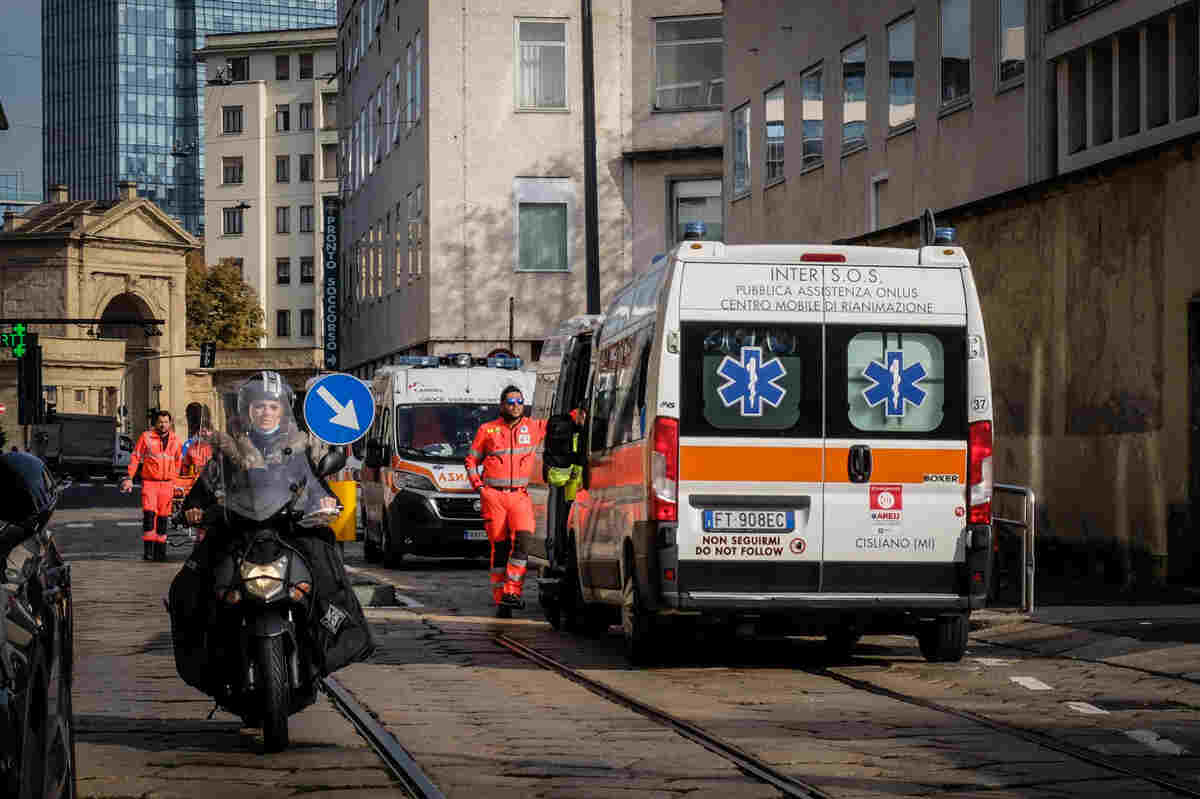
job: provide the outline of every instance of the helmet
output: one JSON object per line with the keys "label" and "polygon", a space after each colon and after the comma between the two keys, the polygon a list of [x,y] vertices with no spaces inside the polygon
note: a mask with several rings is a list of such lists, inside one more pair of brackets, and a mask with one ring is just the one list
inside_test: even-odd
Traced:
{"label": "helmet", "polygon": [[290,419],[294,394],[285,379],[275,371],[262,371],[250,377],[238,388],[238,416],[248,420],[251,402],[267,399],[278,401],[281,405],[282,419]]}

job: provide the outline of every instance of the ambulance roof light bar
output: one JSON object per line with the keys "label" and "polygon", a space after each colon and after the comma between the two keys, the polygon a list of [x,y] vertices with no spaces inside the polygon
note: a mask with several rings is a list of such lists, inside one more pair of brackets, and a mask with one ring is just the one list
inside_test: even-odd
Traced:
{"label": "ambulance roof light bar", "polygon": [[443,366],[465,368],[475,366],[484,366],[492,368],[514,369],[521,369],[524,363],[523,359],[519,357],[495,356],[487,358],[474,357],[468,353],[454,353],[442,356],[427,355],[423,356],[401,356],[396,358],[394,362],[395,366],[415,368],[431,368]]}

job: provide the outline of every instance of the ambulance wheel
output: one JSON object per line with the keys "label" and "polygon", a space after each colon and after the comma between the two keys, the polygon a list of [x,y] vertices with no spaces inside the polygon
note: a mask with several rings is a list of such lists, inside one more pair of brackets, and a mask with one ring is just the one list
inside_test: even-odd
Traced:
{"label": "ambulance wheel", "polygon": [[381,536],[380,535],[383,566],[389,569],[394,569],[399,568],[404,558],[405,553],[401,550],[397,550],[391,534],[390,525],[385,517],[380,524]]}
{"label": "ambulance wheel", "polygon": [[653,618],[646,612],[640,595],[641,591],[633,574],[629,573],[625,577],[622,591],[621,622],[626,656],[632,665],[645,665],[654,661],[657,655],[654,637]]}
{"label": "ambulance wheel", "polygon": [[965,613],[939,617],[934,621],[923,624],[916,633],[922,655],[930,662],[959,662],[966,652],[968,633],[968,620]]}
{"label": "ambulance wheel", "polygon": [[853,650],[861,637],[861,632],[856,628],[844,625],[827,628],[826,632],[825,651],[827,658],[835,662],[842,662],[850,659]]}
{"label": "ambulance wheel", "polygon": [[561,604],[558,600],[549,600],[540,602],[546,620],[554,630],[561,630],[563,626],[563,612]]}

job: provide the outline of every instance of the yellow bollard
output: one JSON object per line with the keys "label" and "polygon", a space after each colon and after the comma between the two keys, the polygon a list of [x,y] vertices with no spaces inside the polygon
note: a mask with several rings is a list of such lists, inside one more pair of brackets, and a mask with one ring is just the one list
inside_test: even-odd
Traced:
{"label": "yellow bollard", "polygon": [[[331,525],[337,541],[342,542],[352,542],[357,540],[357,483],[352,480],[330,480],[328,485],[343,507],[342,511]],[[339,473],[338,477],[345,473]]]}

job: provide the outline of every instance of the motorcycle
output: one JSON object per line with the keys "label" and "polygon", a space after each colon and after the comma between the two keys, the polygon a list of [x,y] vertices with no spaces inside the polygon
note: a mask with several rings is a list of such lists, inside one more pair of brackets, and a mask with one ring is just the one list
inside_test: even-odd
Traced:
{"label": "motorcycle", "polygon": [[[315,703],[323,675],[332,670],[322,646],[360,608],[352,597],[340,607],[321,597],[311,558],[321,556],[320,573],[344,573],[339,554],[330,562],[324,542],[326,529],[341,510],[334,502],[319,500],[331,496],[319,479],[342,469],[347,456],[339,449],[332,449],[313,470],[306,455],[285,450],[282,463],[236,466],[224,458],[205,473],[214,503],[204,511],[201,529],[209,529],[210,577],[194,551],[172,586],[167,606],[172,618],[177,668],[184,680],[213,697],[219,707],[243,718],[248,727],[261,727],[266,752],[283,751],[289,744],[288,717]],[[193,596],[207,592],[210,602],[198,603]]]}

